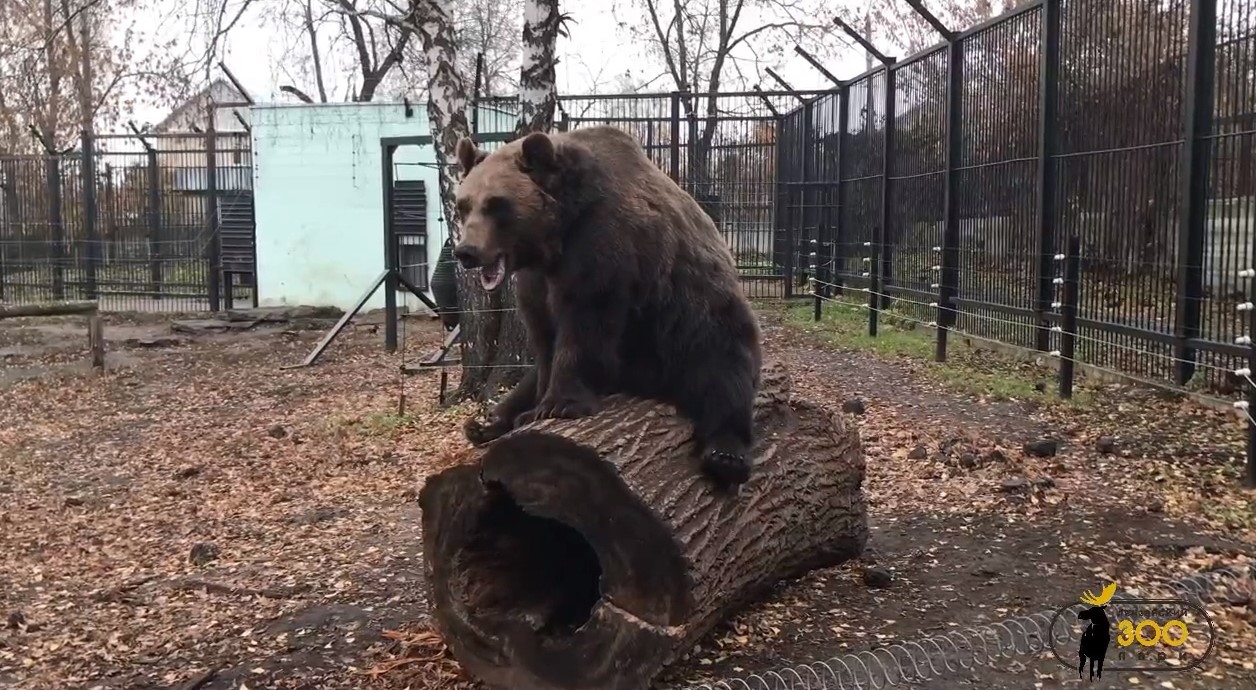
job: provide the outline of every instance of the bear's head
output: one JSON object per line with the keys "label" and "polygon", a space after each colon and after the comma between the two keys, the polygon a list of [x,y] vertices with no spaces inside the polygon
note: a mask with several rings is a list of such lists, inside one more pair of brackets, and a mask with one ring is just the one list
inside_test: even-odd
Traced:
{"label": "bear's head", "polygon": [[492,291],[503,285],[511,273],[518,270],[547,268],[556,259],[559,248],[558,210],[557,202],[551,192],[559,176],[559,155],[553,140],[545,133],[531,133],[490,153],[478,148],[472,139],[465,137],[458,142],[457,155],[462,173],[456,194],[458,241],[452,253],[465,269],[480,269],[480,281],[485,290]]}

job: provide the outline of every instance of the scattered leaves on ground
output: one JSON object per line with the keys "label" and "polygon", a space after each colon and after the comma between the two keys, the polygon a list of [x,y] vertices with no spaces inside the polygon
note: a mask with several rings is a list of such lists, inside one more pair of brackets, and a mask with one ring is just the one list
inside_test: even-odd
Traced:
{"label": "scattered leaves on ground", "polygon": [[[400,688],[449,690],[473,687],[430,627],[423,587],[416,492],[426,474],[472,458],[459,429],[471,406],[437,406],[435,374],[402,378],[397,365],[434,351],[444,334],[431,322],[407,319],[405,353],[386,354],[377,320],[359,319],[312,368],[281,370],[304,356],[323,333],[278,323],[236,333],[186,336],[165,343],[169,322],[157,317],[109,318],[109,371],[97,377],[86,366],[85,337],[74,320],[27,320],[0,325],[0,522],[0,682],[24,688],[178,688],[204,677],[203,688]],[[779,585],[762,603],[731,618],[670,670],[662,682],[674,686],[757,673],[1061,606],[1112,579],[1139,589],[1253,556],[1256,496],[1240,484],[1246,428],[1230,414],[1127,384],[1080,379],[1075,401],[1054,399],[1051,370],[954,341],[948,366],[931,363],[930,331],[904,329],[874,343],[834,316],[816,326],[770,303],[763,306],[767,354],[789,364],[796,393],[847,410],[866,443],[872,540],[864,559]],[[1151,687],[1171,678],[1174,687],[1251,687],[1256,636],[1252,599],[1239,593],[1208,607],[1219,632],[1213,658],[1196,674],[1131,678]],[[914,687],[1061,687],[1078,681],[1052,659],[1027,659]],[[1054,453],[1026,454],[1024,444],[1053,439]]]}

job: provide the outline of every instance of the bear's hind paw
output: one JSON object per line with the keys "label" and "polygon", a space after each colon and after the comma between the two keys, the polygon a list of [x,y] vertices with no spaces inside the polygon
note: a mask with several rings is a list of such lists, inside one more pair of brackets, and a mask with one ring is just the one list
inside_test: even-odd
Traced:
{"label": "bear's hind paw", "polygon": [[744,455],[716,449],[706,451],[702,459],[702,469],[724,488],[734,487],[744,483],[750,479],[752,463],[751,459]]}

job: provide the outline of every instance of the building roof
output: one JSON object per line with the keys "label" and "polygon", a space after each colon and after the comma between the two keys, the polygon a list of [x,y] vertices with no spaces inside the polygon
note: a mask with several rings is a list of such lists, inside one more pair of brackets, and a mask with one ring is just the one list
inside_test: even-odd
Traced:
{"label": "building roof", "polygon": [[203,110],[208,104],[211,94],[225,92],[231,100],[240,101],[246,100],[245,96],[229,81],[223,78],[218,78],[176,107],[162,120],[154,126],[154,131],[161,132],[170,130],[176,122],[194,108]]}

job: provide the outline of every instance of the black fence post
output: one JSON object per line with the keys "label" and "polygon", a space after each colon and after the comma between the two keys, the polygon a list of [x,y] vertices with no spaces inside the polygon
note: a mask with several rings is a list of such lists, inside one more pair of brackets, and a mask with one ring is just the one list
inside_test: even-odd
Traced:
{"label": "black fence post", "polygon": [[880,278],[882,293],[880,300],[880,309],[887,309],[893,304],[889,291],[893,278],[893,246],[891,228],[894,211],[892,194],[893,156],[895,141],[896,95],[896,72],[892,63],[886,65],[885,121],[884,142],[884,170],[882,194],[882,215],[879,242],[881,246],[880,259]]}
{"label": "black fence post", "polygon": [[101,243],[97,223],[96,185],[94,141],[90,130],[84,130],[81,135],[81,162],[80,167],[84,216],[84,231],[86,246],[85,293],[88,300],[98,299],[98,269],[101,263]]}
{"label": "black fence post", "polygon": [[1077,330],[1077,318],[1080,295],[1080,260],[1081,244],[1079,236],[1075,235],[1069,238],[1067,255],[1064,257],[1065,271],[1061,309],[1061,334],[1059,380],[1059,394],[1061,398],[1067,399],[1072,398],[1075,373],[1075,346]]}
{"label": "black fence post", "polygon": [[818,203],[820,196],[819,147],[814,137],[814,106],[812,100],[803,104],[801,131],[798,139],[800,146],[799,157],[802,173],[802,184],[799,189],[801,197],[797,228],[803,237],[810,235],[804,245],[798,239],[800,255],[802,247],[807,249],[806,276],[814,299],[813,310],[815,320],[819,320],[821,313],[821,295],[827,295],[826,288],[819,273],[823,207]]}
{"label": "black fence post", "polygon": [[1184,122],[1185,126],[1179,187],[1181,199],[1177,244],[1177,283],[1174,356],[1176,360],[1174,376],[1177,385],[1185,385],[1195,374],[1197,353],[1191,343],[1201,335],[1201,301],[1203,297],[1203,266],[1207,214],[1210,143],[1209,137],[1212,132],[1217,10],[1217,0],[1191,0],[1190,24],[1188,42]]}
{"label": "black fence post", "polygon": [[208,272],[207,280],[209,307],[211,312],[218,312],[221,307],[221,289],[219,225],[217,171],[217,136],[215,119],[216,111],[212,104],[208,107],[208,125],[205,133],[206,153],[206,230],[208,237],[206,256]]}
{"label": "black fence post", "polygon": [[1037,259],[1035,268],[1036,290],[1034,303],[1035,331],[1035,349],[1048,352],[1050,343],[1050,325],[1047,314],[1053,299],[1053,262],[1057,215],[1057,162],[1058,134],[1057,130],[1058,110],[1062,0],[1044,0],[1040,12],[1040,45],[1038,158]]}
{"label": "black fence post", "polygon": [[46,174],[49,193],[49,223],[53,242],[52,255],[54,262],[52,280],[53,300],[65,300],[65,272],[67,257],[63,219],[61,165],[62,157],[49,149],[46,161]]}
{"label": "black fence post", "polygon": [[948,72],[946,114],[947,118],[943,210],[944,220],[939,289],[935,359],[939,362],[946,361],[949,330],[956,322],[958,292],[960,232],[958,170],[961,160],[963,139],[962,94],[964,80],[963,69],[963,42],[953,38],[948,45]]}
{"label": "black fence post", "polygon": [[1256,271],[1249,267],[1239,274],[1248,279],[1248,336],[1251,341],[1249,345],[1246,395],[1248,426],[1245,470],[1245,485],[1250,488],[1256,488],[1256,421],[1252,416],[1256,411],[1256,383],[1253,383],[1252,375],[1256,370]]}
{"label": "black fence post", "polygon": [[671,149],[670,172],[672,179],[677,185],[681,185],[680,168],[680,92],[672,91],[671,96],[671,138],[670,145]]}
{"label": "black fence post", "polygon": [[[891,183],[893,148],[893,127],[895,104],[895,72],[888,61],[885,67],[885,121],[883,135],[883,168],[881,198],[881,216],[872,245],[869,285],[869,336],[877,336],[880,310],[889,308],[888,293],[882,295],[882,290],[887,290],[892,279],[891,270],[892,258],[889,249],[889,226],[892,217],[891,198]],[[869,126],[871,126],[871,117],[869,113]]]}
{"label": "black fence post", "polygon": [[161,227],[162,223],[160,185],[160,176],[157,151],[149,146],[146,153],[147,210],[150,271],[150,289],[153,299],[160,299],[163,279],[161,258],[162,250],[161,241],[162,231]]}
{"label": "black fence post", "polygon": [[12,215],[14,208],[10,201],[10,191],[15,183],[10,178],[6,169],[0,167],[0,301],[4,301],[6,297],[6,285],[9,268],[8,257],[8,245],[11,240]]}
{"label": "black fence post", "polygon": [[845,210],[845,199],[843,179],[846,147],[847,130],[849,122],[849,87],[843,84],[838,91],[838,117],[836,162],[833,174],[835,178],[833,190],[834,202],[830,211],[834,219],[830,250],[828,257],[833,293],[841,296],[845,284],[844,273],[846,259],[843,214]]}
{"label": "black fence post", "polygon": [[[385,267],[387,272],[384,282],[385,312],[385,350],[390,353],[396,352],[398,344],[398,322],[399,318],[396,295],[398,287],[399,264],[400,264],[398,243],[393,224],[395,211],[394,206],[395,197],[393,164],[395,151],[395,146],[384,143],[381,154],[381,177],[383,194]],[[450,228],[453,221],[450,218]]]}
{"label": "black fence post", "polygon": [[785,118],[777,114],[774,119],[775,133],[773,148],[774,192],[772,210],[769,261],[774,272],[778,262],[782,269],[781,296],[788,296],[792,289],[789,272],[786,268],[789,262],[788,257],[781,253],[786,248],[787,234],[785,227],[788,223],[790,185],[785,171],[788,161],[783,142],[786,138],[785,133]]}

